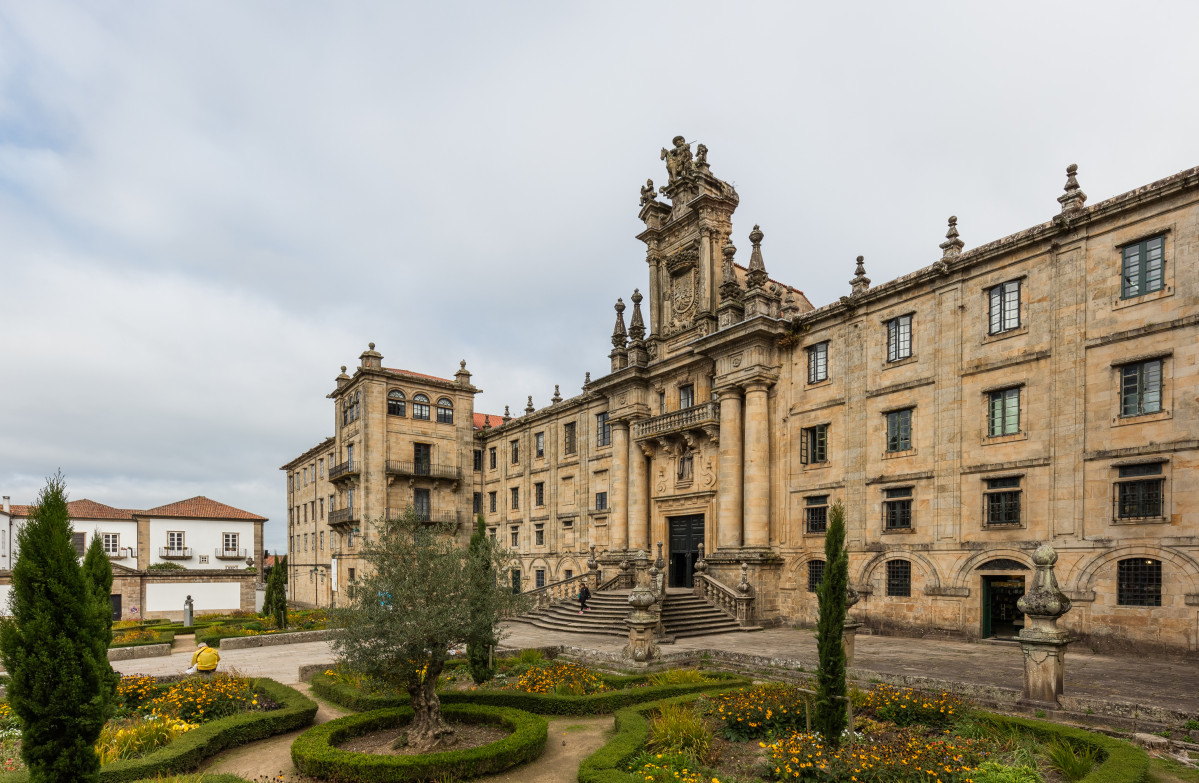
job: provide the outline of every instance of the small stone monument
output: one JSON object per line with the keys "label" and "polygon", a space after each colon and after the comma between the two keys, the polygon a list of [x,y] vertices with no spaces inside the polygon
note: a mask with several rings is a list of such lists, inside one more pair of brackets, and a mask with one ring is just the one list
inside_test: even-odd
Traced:
{"label": "small stone monument", "polygon": [[1033,579],[1033,587],[1016,602],[1019,610],[1025,614],[1025,625],[1018,635],[1024,657],[1024,678],[1023,693],[1019,703],[1026,706],[1048,709],[1060,709],[1059,698],[1063,692],[1065,650],[1070,640],[1069,634],[1057,628],[1057,619],[1071,609],[1071,600],[1059,590],[1054,571],[1057,555],[1052,546],[1042,545],[1034,552],[1033,559],[1037,571]]}
{"label": "small stone monument", "polygon": [[862,625],[861,621],[850,619],[849,610],[860,601],[860,594],[849,584],[847,591],[845,603],[846,615],[843,626],[843,645],[845,656],[845,663],[846,667],[853,665],[855,649],[856,633]]}
{"label": "small stone monument", "polygon": [[628,600],[631,610],[626,620],[629,641],[623,651],[625,656],[640,664],[647,663],[658,655],[658,649],[654,642],[655,631],[658,620],[649,609],[656,601],[647,579],[648,557],[642,549],[635,554],[635,582]]}
{"label": "small stone monument", "polygon": [[186,628],[194,625],[193,618],[193,600],[191,596],[187,595],[184,603],[183,624]]}

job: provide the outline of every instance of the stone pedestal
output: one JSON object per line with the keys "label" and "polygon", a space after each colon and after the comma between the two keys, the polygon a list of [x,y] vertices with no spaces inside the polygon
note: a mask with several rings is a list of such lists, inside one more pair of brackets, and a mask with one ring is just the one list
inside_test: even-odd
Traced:
{"label": "stone pedestal", "polygon": [[623,651],[624,656],[639,664],[647,663],[657,657],[658,649],[654,641],[659,619],[650,611],[656,600],[647,573],[648,558],[644,552],[638,552],[636,563],[636,580],[628,600],[631,610],[626,620],[629,641]]}
{"label": "stone pedestal", "polygon": [[1019,637],[1024,659],[1024,679],[1022,697],[1019,703],[1025,706],[1047,709],[1060,709],[1059,699],[1064,691],[1065,650],[1070,640],[1069,634],[1057,628],[1057,619],[1071,609],[1071,601],[1059,590],[1054,573],[1054,565],[1058,556],[1052,547],[1045,545],[1038,548],[1032,557],[1037,568],[1032,589],[1019,599],[1018,607],[1025,615],[1025,626],[1020,632]]}
{"label": "stone pedestal", "polygon": [[846,619],[843,628],[843,647],[845,655],[845,665],[848,667],[853,665],[855,651],[856,633],[863,626],[861,622],[854,621]]}

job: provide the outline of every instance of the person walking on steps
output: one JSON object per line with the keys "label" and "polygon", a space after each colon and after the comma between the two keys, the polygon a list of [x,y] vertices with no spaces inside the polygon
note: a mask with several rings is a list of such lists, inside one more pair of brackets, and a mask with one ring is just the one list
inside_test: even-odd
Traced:
{"label": "person walking on steps", "polygon": [[220,659],[219,654],[215,648],[210,647],[201,641],[197,643],[197,648],[191,659],[191,664],[186,673],[194,673],[211,678],[214,674]]}
{"label": "person walking on steps", "polygon": [[578,614],[582,614],[589,609],[586,604],[591,596],[591,593],[587,585],[583,583],[579,591],[579,596],[580,610]]}

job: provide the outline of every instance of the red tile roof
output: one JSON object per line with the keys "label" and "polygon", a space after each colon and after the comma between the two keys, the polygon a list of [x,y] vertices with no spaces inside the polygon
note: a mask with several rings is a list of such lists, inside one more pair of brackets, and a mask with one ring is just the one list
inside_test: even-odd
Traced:
{"label": "red tile roof", "polygon": [[[68,511],[71,519],[100,519],[133,520],[133,515],[140,512],[133,509],[119,509],[87,499],[68,502]],[[35,506],[31,505],[10,505],[11,512],[14,517],[28,517],[32,512]]]}
{"label": "red tile roof", "polygon": [[477,412],[473,414],[473,425],[475,429],[483,429],[486,419],[490,418],[490,427],[499,427],[503,422],[503,417],[496,414],[486,414]]}
{"label": "red tile roof", "polygon": [[162,517],[170,517],[266,521],[267,518],[215,501],[203,496],[198,496],[193,498],[139,512],[141,516]]}
{"label": "red tile roof", "polygon": [[408,375],[450,383],[454,382],[453,380],[427,374],[404,369],[394,368],[388,368],[384,367],[383,369],[389,372],[402,373]]}

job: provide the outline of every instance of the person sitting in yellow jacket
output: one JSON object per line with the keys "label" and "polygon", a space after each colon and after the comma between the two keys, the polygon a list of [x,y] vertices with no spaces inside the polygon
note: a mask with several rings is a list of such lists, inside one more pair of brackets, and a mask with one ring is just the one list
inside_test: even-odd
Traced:
{"label": "person sitting in yellow jacket", "polygon": [[219,654],[216,649],[208,646],[202,641],[197,643],[197,648],[191,659],[191,666],[195,669],[197,674],[208,676],[214,675],[216,669],[220,659]]}

